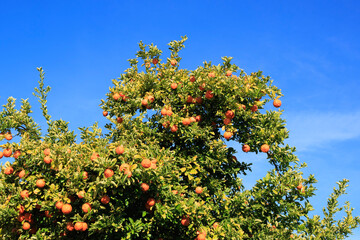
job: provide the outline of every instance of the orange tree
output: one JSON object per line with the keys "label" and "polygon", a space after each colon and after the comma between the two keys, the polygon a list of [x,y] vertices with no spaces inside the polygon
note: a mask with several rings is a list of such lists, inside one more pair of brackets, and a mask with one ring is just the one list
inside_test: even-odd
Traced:
{"label": "orange tree", "polygon": [[[50,88],[44,86],[44,74],[41,68],[39,86],[35,91],[48,126],[47,133],[42,134],[39,127],[30,115],[31,108],[27,100],[23,100],[20,110],[15,108],[15,99],[9,98],[0,115],[1,148],[0,157],[14,157],[14,161],[5,163],[0,174],[0,236],[5,239],[198,239],[344,239],[360,222],[360,218],[352,216],[352,209],[347,202],[344,207],[346,215],[340,222],[333,215],[344,208],[338,208],[337,198],[346,191],[347,180],[340,181],[330,198],[322,220],[319,216],[308,217],[312,207],[308,200],[314,193],[315,176],[302,177],[301,168],[305,167],[294,154],[295,148],[285,145],[284,141],[288,136],[280,108],[282,94],[269,77],[264,77],[261,72],[247,74],[232,62],[230,57],[222,57],[223,63],[216,66],[208,62],[192,71],[178,68],[181,59],[178,53],[184,46],[185,36],[182,40],[169,43],[171,54],[167,59],[160,59],[162,52],[156,46],[140,43],[137,58],[129,60],[131,66],[113,84],[102,103],[103,114],[108,120],[105,133],[96,125],[80,128],[80,138],[77,142],[74,133],[68,129],[68,123],[62,120],[52,120],[46,106],[46,98]],[[230,140],[239,143],[239,149],[249,154],[262,154],[266,157],[273,168],[250,189],[243,188],[242,176],[251,171],[251,164],[235,157],[236,150],[226,145]],[[21,138],[18,142],[10,141],[13,133]]]}

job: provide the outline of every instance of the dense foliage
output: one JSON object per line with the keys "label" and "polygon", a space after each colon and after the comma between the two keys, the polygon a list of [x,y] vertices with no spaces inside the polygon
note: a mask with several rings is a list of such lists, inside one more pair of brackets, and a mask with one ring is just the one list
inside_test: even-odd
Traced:
{"label": "dense foliage", "polygon": [[[341,221],[334,220],[334,214],[339,211],[337,198],[345,192],[347,180],[340,181],[329,199],[324,219],[317,216],[309,218],[308,214],[313,209],[308,199],[314,195],[315,176],[303,178],[301,168],[305,167],[294,154],[295,148],[285,145],[284,141],[289,135],[281,115],[281,90],[272,84],[272,80],[258,72],[247,74],[232,62],[230,57],[222,57],[223,63],[216,66],[208,62],[192,71],[178,68],[181,58],[178,53],[184,46],[185,37],[180,40],[169,43],[171,55],[166,59],[160,59],[162,52],[156,46],[140,43],[137,58],[129,60],[131,66],[113,84],[102,103],[103,115],[109,120],[105,134],[97,125],[81,128],[80,141],[68,127],[68,123],[62,120],[52,120],[46,106],[46,98],[50,88],[44,86],[44,74],[41,68],[39,86],[35,91],[48,126],[47,133],[43,134],[31,116],[31,108],[28,100],[23,100],[20,110],[15,109],[15,99],[10,97],[0,113],[1,148],[0,157],[13,157],[14,161],[4,163],[0,176],[0,236],[4,239],[196,239],[344,239],[360,222],[359,217],[354,217],[348,202],[345,206],[346,217]],[[272,167],[264,177],[258,180],[253,189],[245,189],[241,177],[251,171],[251,163],[241,159],[246,154],[264,154]],[[237,142],[244,153],[237,153],[235,149],[226,145],[229,141]],[[20,141],[10,141],[13,135],[20,136]]]}

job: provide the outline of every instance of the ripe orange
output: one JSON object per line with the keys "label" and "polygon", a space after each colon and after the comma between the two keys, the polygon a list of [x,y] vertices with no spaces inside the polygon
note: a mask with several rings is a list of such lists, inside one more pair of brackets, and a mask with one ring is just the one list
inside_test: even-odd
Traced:
{"label": "ripe orange", "polygon": [[206,83],[202,83],[199,87],[200,90],[203,91],[205,90]]}
{"label": "ripe orange", "polygon": [[12,150],[10,149],[4,149],[3,151],[3,155],[6,157],[10,157],[12,153]]}
{"label": "ripe orange", "polygon": [[245,152],[249,152],[250,150],[250,146],[246,144],[245,143],[242,147],[242,151]]}
{"label": "ripe orange", "polygon": [[88,174],[85,170],[82,174],[84,180],[86,180],[88,178]]}
{"label": "ripe orange", "polygon": [[130,168],[129,164],[125,163],[122,163],[119,168],[119,169],[121,172]]}
{"label": "ripe orange", "polygon": [[116,147],[115,152],[119,155],[123,154],[124,152],[124,148],[121,144],[121,146]]}
{"label": "ripe orange", "polygon": [[88,224],[86,222],[82,222],[82,231],[86,231],[88,228]]}
{"label": "ripe orange", "polygon": [[226,73],[226,76],[231,76],[232,75],[232,71],[228,70]]}
{"label": "ripe orange", "polygon": [[145,158],[145,159],[142,160],[141,165],[145,168],[147,168],[151,167],[151,161],[150,160]]}
{"label": "ripe orange", "polygon": [[172,66],[175,66],[177,63],[178,62],[174,59],[173,58],[170,62]]}
{"label": "ripe orange", "polygon": [[198,235],[197,239],[200,240],[205,240],[206,238],[206,236],[202,233]]}
{"label": "ripe orange", "polygon": [[36,186],[39,188],[43,188],[45,186],[45,182],[44,179],[38,179],[36,182]]}
{"label": "ripe orange", "polygon": [[190,125],[191,121],[190,118],[184,118],[182,121],[183,125],[187,126]]}
{"label": "ripe orange", "polygon": [[0,160],[3,156],[3,153],[4,152],[0,151]]}
{"label": "ripe orange", "polygon": [[201,115],[199,115],[195,117],[196,121],[199,122],[201,121]]}
{"label": "ripe orange", "polygon": [[155,65],[160,61],[156,58],[154,58],[153,60],[152,58],[152,63]]}
{"label": "ripe orange", "polygon": [[23,224],[23,228],[22,226],[23,230],[29,230],[30,228],[30,223],[26,222],[24,222]]}
{"label": "ripe orange", "polygon": [[281,106],[281,100],[277,99],[276,98],[273,102],[273,106],[277,108]]}
{"label": "ripe orange", "polygon": [[209,79],[210,78],[214,78],[215,76],[215,72],[211,72],[209,73],[208,74]]}
{"label": "ripe orange", "polygon": [[256,112],[258,110],[258,106],[257,105],[253,105],[251,108],[252,113],[253,112]]}
{"label": "ripe orange", "polygon": [[11,138],[13,138],[11,133],[10,132],[6,132],[8,133],[5,133],[4,138],[5,136],[5,139],[9,141],[13,139]]}
{"label": "ripe orange", "polygon": [[176,132],[178,130],[178,126],[177,125],[173,125],[170,130],[172,131],[170,132]]}
{"label": "ripe orange", "polygon": [[44,162],[47,164],[49,164],[53,161],[52,160],[49,156],[45,156],[44,158]]}
{"label": "ripe orange", "polygon": [[188,95],[186,102],[188,103],[192,103],[193,101],[193,100],[192,96]]}
{"label": "ripe orange", "polygon": [[23,214],[25,210],[24,206],[20,205],[19,210],[19,214]]}
{"label": "ripe orange", "polygon": [[299,190],[301,190],[303,187],[302,183],[300,182],[298,186],[296,188]]}
{"label": "ripe orange", "polygon": [[106,178],[108,178],[113,176],[114,175],[114,171],[110,169],[106,169],[104,172],[105,179]]}
{"label": "ripe orange", "polygon": [[119,93],[114,93],[113,95],[113,99],[116,100],[120,99],[120,97],[121,97]]}
{"label": "ripe orange", "polygon": [[63,214],[68,214],[72,212],[72,206],[69,204],[65,204],[63,205],[61,211],[62,209]]}
{"label": "ripe orange", "polygon": [[94,161],[95,160],[99,157],[99,154],[95,152],[93,152],[90,158],[90,159]]}
{"label": "ripe orange", "polygon": [[103,111],[103,115],[105,118],[108,114],[108,112],[107,111]]}
{"label": "ripe orange", "polygon": [[141,103],[143,107],[144,106],[147,106],[148,104],[148,100],[146,99],[142,99]]}
{"label": "ripe orange", "polygon": [[21,170],[18,175],[20,177],[18,178],[23,178],[24,177],[26,173],[25,170]]}
{"label": "ripe orange", "polygon": [[118,123],[122,123],[123,122],[123,118],[119,117],[116,118],[118,119],[116,119]]}
{"label": "ripe orange", "polygon": [[183,217],[181,220],[181,224],[184,226],[188,226],[190,224],[190,220],[189,217]]}
{"label": "ripe orange", "polygon": [[84,203],[82,206],[82,208],[83,212],[88,213],[91,209],[91,205],[88,203]]}
{"label": "ripe orange", "polygon": [[191,75],[189,80],[192,82],[195,82],[196,80],[195,76],[192,75],[192,77]]}
{"label": "ripe orange", "polygon": [[71,149],[69,147],[67,150],[68,155],[69,154],[71,153]]}
{"label": "ripe orange", "polygon": [[167,109],[163,108],[161,111],[161,114],[164,116],[168,115],[167,114]]}
{"label": "ripe orange", "polygon": [[4,172],[6,175],[9,175],[13,173],[14,171],[14,169],[10,166],[6,168]]}
{"label": "ripe orange", "polygon": [[62,203],[64,202],[58,201],[58,203],[57,201],[55,205],[56,209],[61,210],[64,204]]}
{"label": "ripe orange", "polygon": [[190,121],[191,123],[196,122],[196,118],[194,117],[190,117]]}
{"label": "ripe orange", "polygon": [[269,145],[265,144],[264,143],[261,147],[261,151],[265,153],[267,153],[268,152],[270,148]]}
{"label": "ripe orange", "polygon": [[100,200],[102,204],[106,204],[105,205],[109,203],[110,201],[110,197],[106,195],[105,195],[103,196],[102,196],[101,200]]}
{"label": "ripe orange", "polygon": [[233,136],[233,133],[231,132],[226,131],[224,134],[224,138],[228,140]]}
{"label": "ripe orange", "polygon": [[126,169],[124,172],[125,176],[126,174],[128,179],[129,178],[132,176],[132,172],[130,170]]}
{"label": "ripe orange", "polygon": [[144,193],[145,192],[149,190],[149,185],[146,183],[142,183],[141,185],[141,189]]}
{"label": "ripe orange", "polygon": [[147,204],[150,206],[154,206],[155,204],[155,199],[153,198],[149,198],[146,203]]}
{"label": "ripe orange", "polygon": [[227,118],[226,117],[223,121],[225,125],[227,125],[231,123],[231,119]]}
{"label": "ripe orange", "polygon": [[16,160],[21,154],[20,150],[16,150],[13,155],[13,156]]}
{"label": "ripe orange", "polygon": [[83,226],[82,222],[76,222],[74,226],[75,230],[77,231],[81,231],[83,227]]}
{"label": "ripe orange", "polygon": [[20,196],[24,199],[29,197],[29,193],[28,190],[23,190],[22,192],[21,190]]}
{"label": "ripe orange", "polygon": [[203,191],[202,187],[199,187],[199,186],[195,188],[195,192],[198,194],[201,194]]}
{"label": "ripe orange", "polygon": [[177,87],[178,86],[177,83],[173,83],[172,82],[171,87],[174,91]]}
{"label": "ripe orange", "polygon": [[66,228],[68,231],[73,231],[74,229],[74,224],[72,222],[68,222]]}
{"label": "ripe orange", "polygon": [[208,99],[212,99],[214,97],[214,93],[210,90],[208,90],[205,95],[206,98]]}
{"label": "ripe orange", "polygon": [[235,118],[233,117],[235,116],[233,111],[231,110],[227,110],[227,112],[225,114],[226,118],[231,119]]}
{"label": "ripe orange", "polygon": [[79,191],[77,194],[78,198],[80,199],[84,198],[86,193],[84,192],[86,191]]}
{"label": "ripe orange", "polygon": [[50,149],[48,148],[47,147],[44,151],[44,155],[47,156],[51,155],[50,154]]}

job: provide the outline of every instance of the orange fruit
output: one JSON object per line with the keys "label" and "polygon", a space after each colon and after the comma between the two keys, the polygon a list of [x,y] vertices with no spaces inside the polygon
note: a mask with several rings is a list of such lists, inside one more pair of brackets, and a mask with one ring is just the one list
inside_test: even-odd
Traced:
{"label": "orange fruit", "polygon": [[106,195],[105,195],[103,196],[102,196],[101,200],[100,200],[102,204],[106,204],[105,205],[109,203],[110,201],[110,197]]}
{"label": "orange fruit", "polygon": [[126,174],[128,179],[129,178],[132,176],[132,172],[130,170],[126,169],[124,172],[125,176]]}
{"label": "orange fruit", "polygon": [[108,114],[108,112],[107,111],[103,111],[103,115],[105,118]]}
{"label": "orange fruit", "polygon": [[192,82],[195,82],[196,80],[195,76],[190,76],[189,80]]}
{"label": "orange fruit", "polygon": [[250,146],[246,144],[245,143],[242,147],[242,151],[245,152],[249,152],[250,150]]}
{"label": "orange fruit", "polygon": [[202,104],[203,100],[202,97],[196,97],[195,99],[198,104]]}
{"label": "orange fruit", "polygon": [[77,194],[78,198],[80,199],[84,198],[86,193],[84,192],[86,191],[79,191]]}
{"label": "orange fruit", "polygon": [[197,239],[200,240],[205,240],[206,238],[206,236],[202,233],[198,235]]}
{"label": "orange fruit", "polygon": [[208,90],[205,95],[206,98],[208,99],[212,99],[214,97],[214,93],[210,90]]}
{"label": "orange fruit", "polygon": [[171,87],[174,91],[177,87],[178,86],[177,83],[173,83],[172,82]]}
{"label": "orange fruit", "polygon": [[231,123],[231,119],[227,118],[226,117],[223,121],[225,125],[227,125]]}
{"label": "orange fruit", "polygon": [[24,177],[26,173],[25,170],[21,170],[18,175],[20,177],[18,178],[23,178]]}
{"label": "orange fruit", "polygon": [[177,63],[178,62],[174,59],[173,58],[170,62],[172,66],[175,66]]}
{"label": "orange fruit", "polygon": [[61,209],[63,213],[64,214],[68,214],[72,212],[72,206],[69,204],[64,204]]}
{"label": "orange fruit", "polygon": [[53,161],[52,160],[49,156],[45,156],[44,158],[44,162],[47,164],[49,164]]}
{"label": "orange fruit", "polygon": [[4,149],[3,151],[3,155],[6,157],[10,157],[12,153],[12,150],[10,149]]}
{"label": "orange fruit", "polygon": [[13,156],[16,160],[21,154],[21,151],[20,150],[16,150],[13,155]]}
{"label": "orange fruit", "polygon": [[88,224],[84,222],[82,222],[82,231],[86,231],[88,228]]}
{"label": "orange fruit", "polygon": [[143,159],[141,163],[141,165],[145,168],[147,168],[151,167],[151,161],[148,159]]}
{"label": "orange fruit", "polygon": [[277,108],[281,106],[281,100],[277,99],[276,98],[273,102],[273,106]]}
{"label": "orange fruit", "polygon": [[49,212],[48,210],[45,211],[45,215],[47,218],[51,218],[52,216]]}
{"label": "orange fruit", "polygon": [[203,191],[202,187],[197,187],[196,186],[195,191],[197,194],[201,194]]}
{"label": "orange fruit", "polygon": [[163,116],[167,115],[167,109],[163,108],[161,111],[161,113]]}
{"label": "orange fruit", "polygon": [[150,68],[151,66],[150,62],[146,62],[145,65],[146,68]]}
{"label": "orange fruit", "polygon": [[191,123],[196,122],[196,118],[194,117],[190,117],[190,121]]}
{"label": "orange fruit", "polygon": [[106,169],[104,172],[105,179],[106,178],[108,178],[113,176],[114,175],[114,171],[110,169]]}
{"label": "orange fruit", "polygon": [[149,185],[146,183],[141,183],[141,189],[144,193],[145,192],[149,190]]}
{"label": "orange fruit", "polygon": [[82,222],[76,222],[74,226],[75,230],[77,231],[81,231],[83,227],[83,226]]}
{"label": "orange fruit", "polygon": [[246,110],[246,106],[242,104],[239,105],[239,110],[244,109],[242,110]]}
{"label": "orange fruit", "polygon": [[172,190],[173,195],[174,194],[178,194],[178,190]]}
{"label": "orange fruit", "polygon": [[10,166],[8,167],[4,170],[4,172],[7,176],[8,175],[12,174],[14,171],[14,169]]}
{"label": "orange fruit", "polygon": [[91,209],[91,205],[88,203],[84,203],[82,206],[82,208],[83,212],[88,213]]}
{"label": "orange fruit", "polygon": [[20,196],[24,199],[29,197],[29,193],[28,190],[23,190],[22,192],[21,190]]}
{"label": "orange fruit", "polygon": [[224,138],[228,140],[233,136],[233,133],[231,132],[226,131],[224,134]]}
{"label": "orange fruit", "polygon": [[228,70],[227,72],[226,70],[226,76],[231,76],[232,75],[232,71]]}
{"label": "orange fruit", "polygon": [[170,130],[172,131],[170,132],[176,132],[178,130],[178,126],[177,125],[173,125]]}
{"label": "orange fruit", "polygon": [[208,74],[209,79],[210,78],[214,78],[215,76],[215,72],[211,72],[209,73]]}
{"label": "orange fruit", "polygon": [[99,154],[95,152],[93,152],[90,158],[90,159],[94,161],[95,160],[99,157]]}
{"label": "orange fruit", "polygon": [[68,231],[73,231],[74,229],[74,224],[72,222],[68,222],[66,228]]}
{"label": "orange fruit", "polygon": [[56,209],[61,210],[64,204],[62,203],[64,202],[58,201],[58,203],[57,201],[55,205]]}
{"label": "orange fruit", "polygon": [[227,110],[227,112],[225,114],[226,118],[231,119],[235,118],[233,117],[235,116],[233,111],[231,110]]}
{"label": "orange fruit", "polygon": [[146,99],[142,99],[141,103],[143,107],[144,106],[147,106],[148,104],[148,100]]}
{"label": "orange fruit", "polygon": [[252,113],[253,112],[256,112],[258,110],[258,106],[257,105],[253,105],[251,108]]}
{"label": "orange fruit", "polygon": [[19,214],[23,214],[25,210],[24,206],[20,205],[19,210]]}
{"label": "orange fruit", "polygon": [[152,62],[155,66],[159,61],[157,58],[153,58],[152,61]]}
{"label": "orange fruit", "polygon": [[82,174],[84,180],[86,180],[88,178],[88,174],[85,170]]}
{"label": "orange fruit", "polygon": [[153,101],[154,103],[154,99],[155,100],[153,96],[152,97],[151,95],[147,97],[147,100],[152,103]]}
{"label": "orange fruit", "polygon": [[205,90],[206,83],[202,83],[199,87],[200,90],[203,91]]}
{"label": "orange fruit", "polygon": [[121,144],[121,146],[116,147],[115,152],[119,155],[123,154],[124,152],[124,148]]}
{"label": "orange fruit", "polygon": [[191,121],[189,118],[184,118],[182,121],[183,125],[187,126],[190,125]]}
{"label": "orange fruit", "polygon": [[26,222],[24,222],[23,224],[23,228],[22,226],[23,230],[29,230],[30,228],[30,223]]}
{"label": "orange fruit", "polygon": [[116,100],[120,99],[120,97],[121,97],[119,93],[114,93],[113,95],[113,99]]}
{"label": "orange fruit", "polygon": [[265,153],[267,153],[268,152],[270,148],[269,145],[265,144],[264,143],[261,147],[261,151]]}
{"label": "orange fruit", "polygon": [[38,179],[36,182],[36,186],[39,188],[43,188],[45,186],[45,182],[44,179]]}
{"label": "orange fruit", "polygon": [[193,101],[193,100],[192,96],[188,95],[186,102],[188,103],[192,103]]}
{"label": "orange fruit", "polygon": [[181,220],[181,224],[184,226],[188,226],[190,223],[190,219],[187,217],[183,217]]}
{"label": "orange fruit", "polygon": [[50,150],[51,149],[47,148],[43,151],[45,156],[49,156],[50,154]]}
{"label": "orange fruit", "polygon": [[0,151],[0,160],[3,156],[3,153],[4,152]]}
{"label": "orange fruit", "polygon": [[195,117],[196,121],[199,122],[201,121],[201,115],[199,115]]}
{"label": "orange fruit", "polygon": [[146,203],[150,206],[154,206],[155,204],[155,199],[153,198],[149,198]]}
{"label": "orange fruit", "polygon": [[116,118],[118,119],[116,119],[118,123],[122,123],[123,122],[123,118],[119,117]]}
{"label": "orange fruit", "polygon": [[171,109],[168,109],[166,113],[168,116],[171,116],[173,113]]}
{"label": "orange fruit", "polygon": [[9,141],[13,139],[11,138],[13,138],[11,133],[10,132],[6,132],[8,133],[5,133],[4,138],[5,136],[5,139]]}
{"label": "orange fruit", "polygon": [[300,184],[296,187],[298,190],[301,190],[303,187],[302,183],[298,183]]}

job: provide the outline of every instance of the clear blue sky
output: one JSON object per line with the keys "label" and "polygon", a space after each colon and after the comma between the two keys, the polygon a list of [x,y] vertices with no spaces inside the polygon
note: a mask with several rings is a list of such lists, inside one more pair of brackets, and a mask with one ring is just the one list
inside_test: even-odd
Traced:
{"label": "clear blue sky", "polygon": [[[317,194],[312,200],[316,214],[320,214],[328,196],[339,179],[350,178],[349,194],[340,200],[351,200],[356,215],[360,215],[360,163],[359,156],[360,134],[360,3],[355,1],[112,1],[2,1],[0,13],[0,105],[4,104],[9,95],[18,99],[29,98],[34,108],[34,118],[44,126],[36,100],[31,94],[39,78],[35,67],[43,66],[46,72],[46,83],[53,87],[48,100],[49,111],[55,120],[61,118],[70,122],[71,128],[91,125],[95,121],[105,124],[98,105],[107,92],[113,78],[117,77],[128,67],[126,59],[133,58],[137,50],[137,44],[141,39],[146,43],[154,43],[166,51],[168,42],[186,34],[189,38],[182,54],[181,68],[194,69],[205,61],[220,63],[222,56],[233,56],[235,63],[247,72],[261,70],[272,78],[285,95],[282,100],[290,134],[289,143],[297,147],[299,159],[308,163],[305,174],[314,173],[319,182]],[[270,167],[263,158],[253,155],[241,155],[237,156],[253,162],[253,174],[244,178],[246,186],[251,187]],[[348,239],[360,239],[360,231],[356,230],[355,235]]]}

